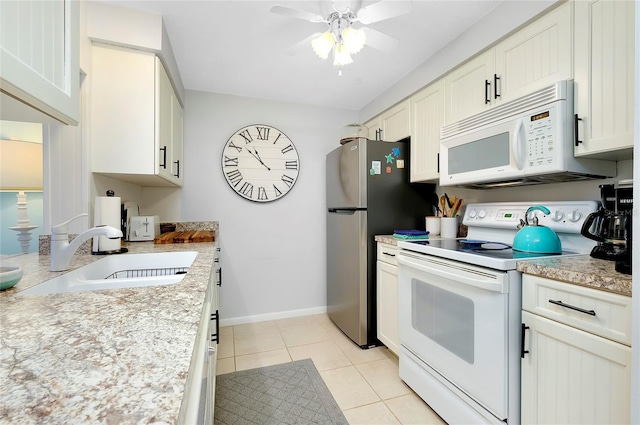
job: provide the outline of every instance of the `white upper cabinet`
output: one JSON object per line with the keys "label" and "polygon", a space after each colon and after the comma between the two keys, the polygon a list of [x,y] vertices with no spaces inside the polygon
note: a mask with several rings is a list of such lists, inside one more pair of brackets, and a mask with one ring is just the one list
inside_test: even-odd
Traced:
{"label": "white upper cabinet", "polygon": [[[48,0],[46,1],[0,1],[0,83],[3,98],[0,119],[17,121],[36,120],[42,122],[55,122],[76,125],[79,121],[79,2],[72,0]],[[5,96],[19,101],[21,105],[28,105],[28,108],[22,108],[18,105],[5,103]],[[42,121],[36,116],[42,116]]]}
{"label": "white upper cabinet", "polygon": [[527,26],[498,44],[495,48],[495,71],[493,93],[493,100],[504,102],[518,98],[553,84],[558,81],[572,79],[572,30],[571,22],[572,4],[568,2]]}
{"label": "white upper cabinet", "polygon": [[403,139],[411,135],[411,124],[410,101],[408,99],[395,105],[395,106],[384,112],[380,115],[382,130],[382,140],[390,142],[395,142]]}
{"label": "white upper cabinet", "polygon": [[575,109],[578,134],[576,139],[575,156],[589,156],[608,159],[631,159],[634,140],[634,72],[634,19],[636,2],[632,1],[585,0],[575,2]]}
{"label": "white upper cabinet", "polygon": [[445,126],[482,111],[489,107],[493,96],[491,87],[494,76],[494,61],[495,53],[493,49],[483,53],[449,73],[445,78]]}
{"label": "white upper cabinet", "polygon": [[572,3],[565,3],[507,38],[492,48],[482,53],[451,72],[445,78],[445,126],[453,123],[504,102],[509,101],[550,85],[558,81],[572,78],[572,49],[571,25]]}
{"label": "white upper cabinet", "polygon": [[116,46],[94,45],[92,49],[91,100],[91,131],[92,171],[98,173],[145,186],[181,186],[183,170],[182,157],[182,110],[160,59],[153,53]]}
{"label": "white upper cabinet", "polygon": [[373,140],[380,140],[382,128],[381,127],[380,116],[378,116],[368,121],[364,125],[368,130],[368,139]]}
{"label": "white upper cabinet", "polygon": [[410,158],[410,182],[418,182],[434,180],[439,179],[439,163],[440,129],[444,124],[444,80],[439,80],[414,95],[410,99],[411,104],[412,122]]}

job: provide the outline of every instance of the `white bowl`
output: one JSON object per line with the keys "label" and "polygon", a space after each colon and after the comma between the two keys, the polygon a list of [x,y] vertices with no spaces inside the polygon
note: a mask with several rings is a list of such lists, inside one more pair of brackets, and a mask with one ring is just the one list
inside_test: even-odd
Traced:
{"label": "white bowl", "polygon": [[2,266],[0,269],[0,290],[5,290],[10,288],[17,284],[20,280],[23,274],[23,271],[21,267],[7,266]]}

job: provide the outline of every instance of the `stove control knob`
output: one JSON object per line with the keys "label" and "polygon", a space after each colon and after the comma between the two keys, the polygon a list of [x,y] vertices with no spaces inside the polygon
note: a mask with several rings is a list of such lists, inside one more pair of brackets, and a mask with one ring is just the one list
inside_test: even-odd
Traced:
{"label": "stove control knob", "polygon": [[557,222],[561,221],[564,217],[564,213],[560,211],[556,210],[551,216],[551,219],[556,222]]}
{"label": "stove control knob", "polygon": [[582,215],[579,211],[575,210],[569,213],[567,217],[571,222],[575,222],[579,221],[582,217]]}
{"label": "stove control knob", "polygon": [[487,212],[484,210],[480,210],[478,213],[478,217],[481,219],[487,216]]}
{"label": "stove control knob", "polygon": [[474,218],[478,215],[477,214],[476,210],[470,210],[468,214],[468,217],[470,218]]}

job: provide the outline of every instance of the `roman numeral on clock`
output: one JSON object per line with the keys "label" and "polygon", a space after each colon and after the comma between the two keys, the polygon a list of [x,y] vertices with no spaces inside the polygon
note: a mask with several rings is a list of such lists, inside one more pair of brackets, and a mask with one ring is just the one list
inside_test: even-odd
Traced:
{"label": "roman numeral on clock", "polygon": [[282,192],[274,185],[273,186],[276,198],[280,197],[281,195],[282,197]]}
{"label": "roman numeral on clock", "polygon": [[289,187],[291,187],[292,186],[294,182],[293,178],[292,178],[287,175],[282,175],[281,180]]}
{"label": "roman numeral on clock", "polygon": [[260,200],[268,200],[268,198],[267,193],[264,187],[258,187],[258,192],[257,199]]}
{"label": "roman numeral on clock", "polygon": [[298,168],[298,161],[296,160],[285,161],[285,167],[286,169],[297,170]]}
{"label": "roman numeral on clock", "polygon": [[238,158],[231,158],[225,155],[224,158],[224,165],[225,167],[238,166]]}
{"label": "roman numeral on clock", "polygon": [[267,140],[269,139],[269,135],[270,129],[266,127],[256,127],[258,134],[257,139],[260,140]]}
{"label": "roman numeral on clock", "polygon": [[248,129],[237,134],[244,138],[246,143],[250,143],[254,140],[253,139]]}
{"label": "roman numeral on clock", "polygon": [[276,144],[278,140],[282,134],[281,133],[279,134],[278,135],[274,141],[273,144]]}
{"label": "roman numeral on clock", "polygon": [[235,187],[238,183],[243,180],[242,174],[236,169],[233,170],[226,173],[228,181]]}
{"label": "roman numeral on clock", "polygon": [[250,198],[252,197],[254,185],[248,182],[244,182],[239,191],[242,194]]}
{"label": "roman numeral on clock", "polygon": [[290,144],[288,145],[281,150],[282,154],[284,154],[293,150],[293,146]]}
{"label": "roman numeral on clock", "polygon": [[230,142],[229,145],[229,147],[234,148],[239,152],[241,152],[243,148],[241,147],[236,146],[233,142]]}

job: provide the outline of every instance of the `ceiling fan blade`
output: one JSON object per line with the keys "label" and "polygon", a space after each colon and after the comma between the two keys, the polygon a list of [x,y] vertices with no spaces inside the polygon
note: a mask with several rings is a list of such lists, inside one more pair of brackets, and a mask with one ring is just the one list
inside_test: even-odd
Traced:
{"label": "ceiling fan blade", "polygon": [[409,13],[412,10],[411,1],[402,1],[382,0],[378,2],[362,8],[357,13],[357,20],[363,24],[370,24]]}
{"label": "ceiling fan blade", "polygon": [[389,53],[393,51],[399,43],[397,39],[380,32],[367,27],[362,28],[366,35],[366,40],[365,45],[371,47],[384,53]]}
{"label": "ceiling fan blade", "polygon": [[285,6],[275,5],[270,10],[270,12],[304,20],[316,23],[323,22],[327,22],[321,15],[314,13],[306,11],[290,8]]}
{"label": "ceiling fan blade", "polygon": [[311,42],[314,38],[319,37],[323,33],[315,33],[302,40],[296,44],[288,48],[284,51],[285,55],[292,56],[298,54],[302,50],[307,48],[311,49]]}

